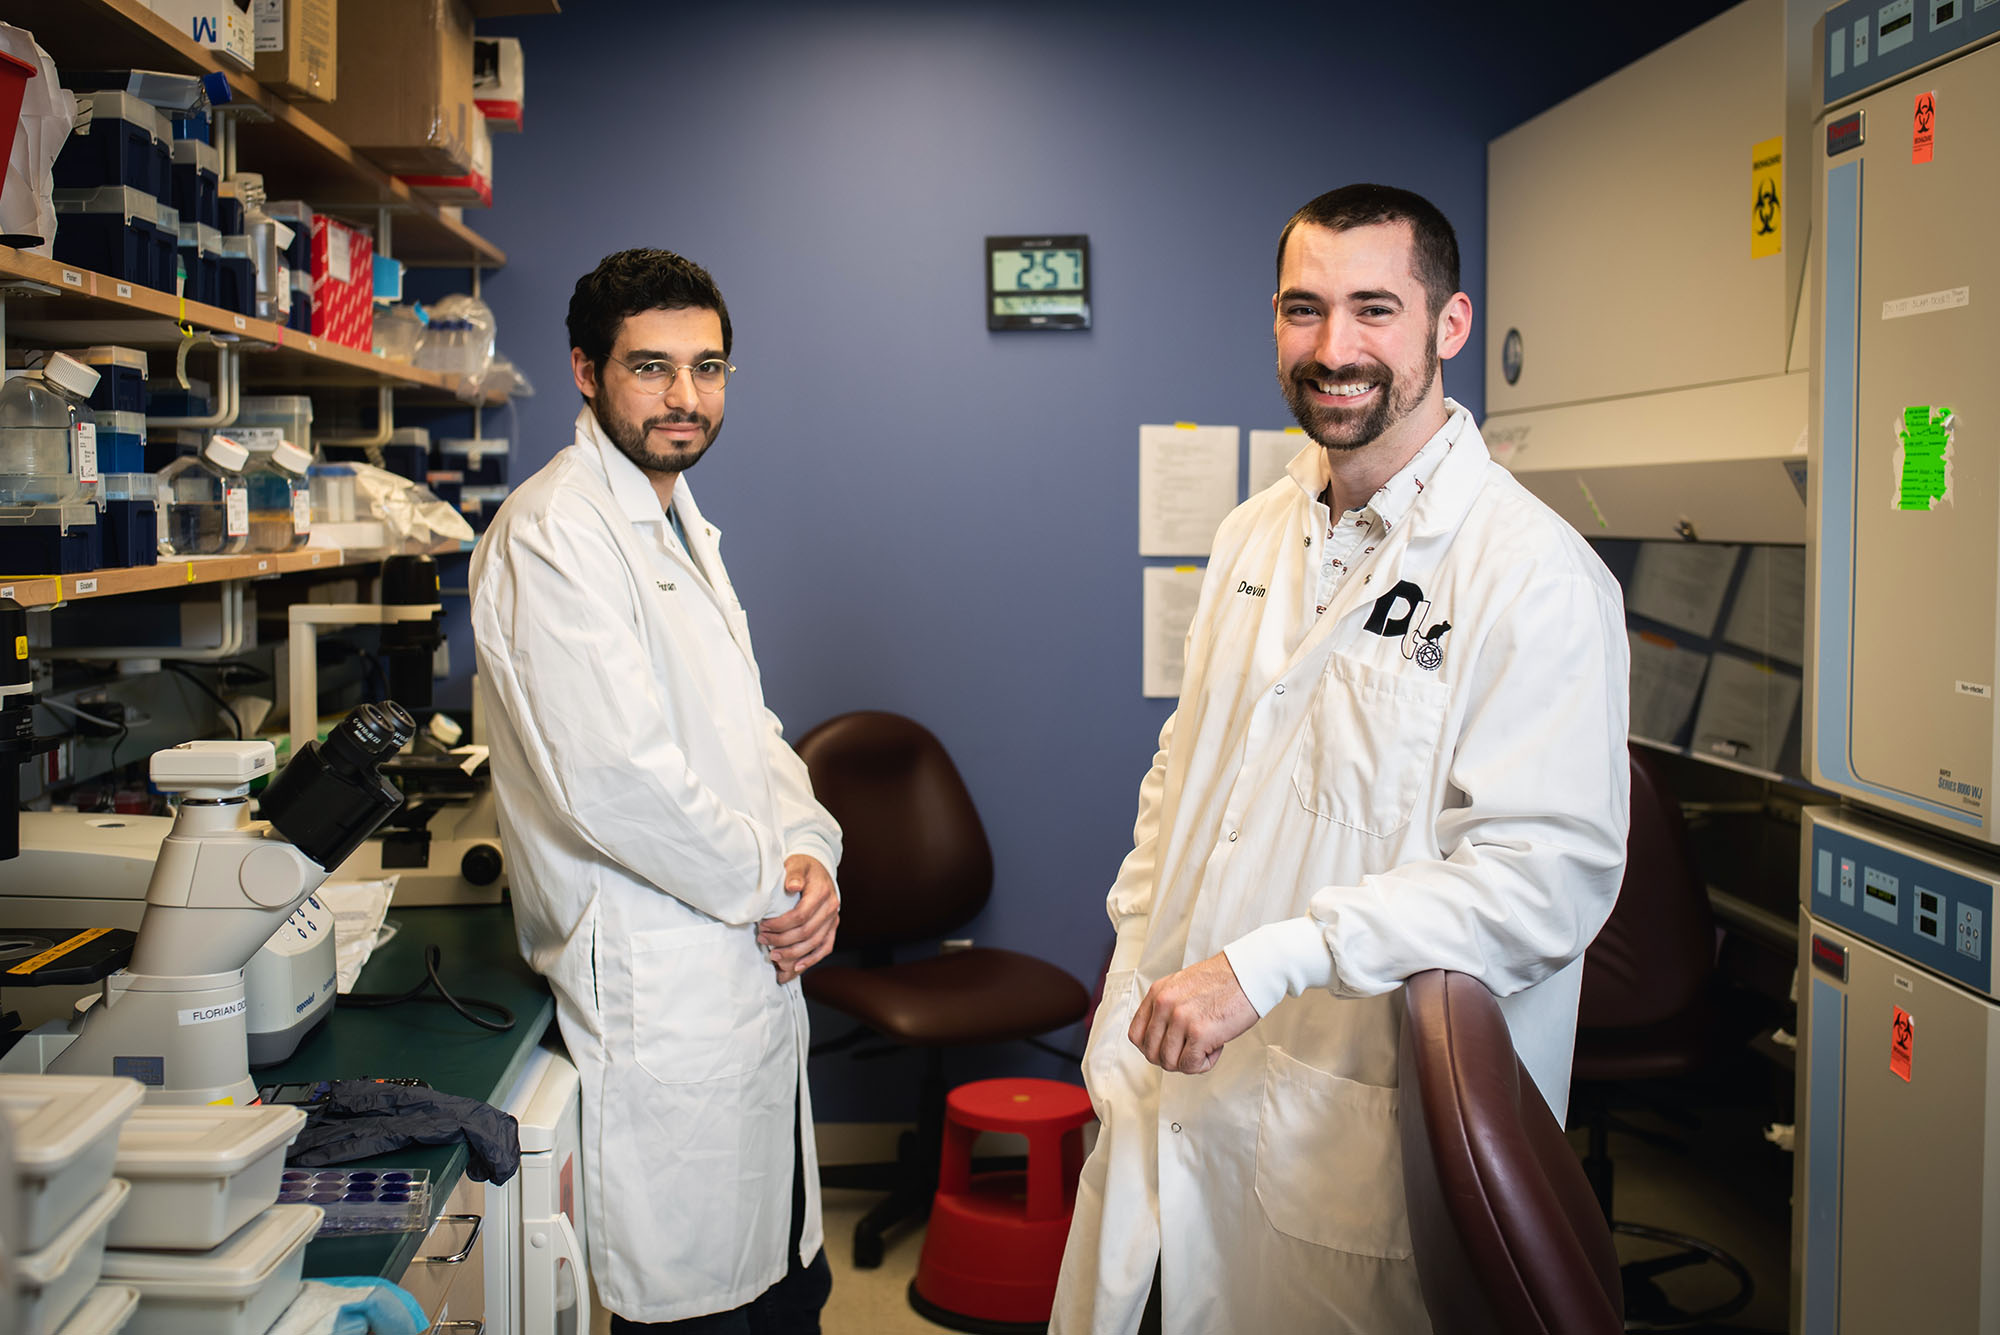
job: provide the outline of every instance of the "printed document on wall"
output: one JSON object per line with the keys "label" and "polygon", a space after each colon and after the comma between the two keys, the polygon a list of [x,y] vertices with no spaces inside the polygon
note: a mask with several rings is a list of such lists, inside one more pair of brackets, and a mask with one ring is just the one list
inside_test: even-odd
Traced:
{"label": "printed document on wall", "polygon": [[1283,477],[1290,460],[1309,443],[1309,439],[1301,429],[1294,427],[1281,430],[1254,429],[1249,432],[1247,496],[1255,496]]}
{"label": "printed document on wall", "polygon": [[1634,573],[1626,591],[1626,610],[1704,638],[1714,637],[1721,606],[1741,548],[1731,545],[1666,542],[1646,542],[1641,545]]}
{"label": "printed document on wall", "polygon": [[1218,525],[1237,503],[1239,429],[1233,426],[1145,425],[1140,428],[1139,554],[1143,556],[1207,555]]}
{"label": "printed document on wall", "polygon": [[1182,686],[1186,639],[1197,605],[1204,572],[1201,567],[1187,566],[1172,567],[1150,566],[1143,569],[1142,625],[1143,629],[1142,690],[1144,697],[1178,699]]}
{"label": "printed document on wall", "polygon": [[1798,709],[1801,686],[1799,679],[1722,652],[1712,656],[1690,747],[1692,751],[1768,771],[1776,770],[1782,749]]}
{"label": "printed document on wall", "polygon": [[1803,665],[1806,573],[1804,547],[1758,545],[1752,549],[1729,616],[1725,636],[1730,642],[1796,665]]}
{"label": "printed document on wall", "polygon": [[1664,635],[1628,629],[1630,656],[1630,707],[1629,730],[1632,736],[1672,745],[1691,716],[1708,662],[1708,654],[1680,647]]}

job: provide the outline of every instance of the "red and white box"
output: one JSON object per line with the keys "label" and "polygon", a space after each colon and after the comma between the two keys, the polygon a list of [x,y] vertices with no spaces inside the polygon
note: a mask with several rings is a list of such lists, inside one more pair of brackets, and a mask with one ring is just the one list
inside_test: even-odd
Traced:
{"label": "red and white box", "polygon": [[368,232],[322,214],[312,215],[311,254],[313,285],[312,335],[365,351],[372,350],[373,302],[373,266],[372,239]]}
{"label": "red and white box", "polygon": [[523,118],[524,88],[522,47],[519,38],[475,36],[473,44],[473,95],[490,131],[521,133]]}

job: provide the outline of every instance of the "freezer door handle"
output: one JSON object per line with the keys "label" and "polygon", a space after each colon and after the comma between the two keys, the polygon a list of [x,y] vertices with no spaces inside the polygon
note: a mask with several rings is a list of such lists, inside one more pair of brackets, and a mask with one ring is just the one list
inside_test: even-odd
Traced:
{"label": "freezer door handle", "polygon": [[559,1212],[545,1219],[524,1221],[524,1242],[522,1277],[522,1329],[528,1331],[554,1331],[557,1312],[557,1278],[561,1267],[566,1263],[571,1267],[576,1306],[581,1307],[586,1301],[583,1296],[587,1291],[583,1259],[570,1219]]}

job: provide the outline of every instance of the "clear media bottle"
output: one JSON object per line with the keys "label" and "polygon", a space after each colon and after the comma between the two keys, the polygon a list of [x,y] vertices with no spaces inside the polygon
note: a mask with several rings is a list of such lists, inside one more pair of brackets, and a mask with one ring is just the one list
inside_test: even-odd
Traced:
{"label": "clear media bottle", "polygon": [[58,352],[50,356],[39,374],[11,375],[0,389],[0,507],[61,505],[93,491],[98,480],[95,416],[87,401],[97,384],[98,371]]}
{"label": "clear media bottle", "polygon": [[312,515],[310,484],[307,477],[312,461],[309,453],[282,439],[270,449],[254,453],[243,473],[248,511],[248,552],[276,552],[296,549],[307,544]]}
{"label": "clear media bottle", "polygon": [[210,437],[199,454],[179,457],[159,472],[159,548],[163,555],[187,556],[228,554],[244,550],[249,536],[249,513],[247,493],[242,471],[248,460],[248,450],[224,436]]}

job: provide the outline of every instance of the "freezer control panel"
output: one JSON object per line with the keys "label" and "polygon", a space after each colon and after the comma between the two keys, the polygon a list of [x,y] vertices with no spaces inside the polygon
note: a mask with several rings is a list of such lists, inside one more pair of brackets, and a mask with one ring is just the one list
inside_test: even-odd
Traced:
{"label": "freezer control panel", "polygon": [[1803,899],[1810,915],[1850,931],[1893,953],[1982,992],[1992,993],[1992,970],[1984,927],[1992,912],[1993,884],[1914,854],[1909,848],[1892,846],[1847,829],[1814,822],[1807,871],[1809,892]]}
{"label": "freezer control panel", "polygon": [[1992,37],[2000,28],[2000,0],[1847,0],[1825,12],[1822,92],[1824,105],[1831,106],[1855,94]]}

